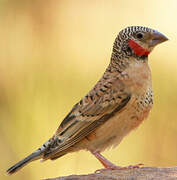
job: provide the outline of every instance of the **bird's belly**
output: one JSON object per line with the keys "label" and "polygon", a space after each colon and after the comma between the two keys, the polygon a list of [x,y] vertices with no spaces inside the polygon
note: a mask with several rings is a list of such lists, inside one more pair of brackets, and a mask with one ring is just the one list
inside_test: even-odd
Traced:
{"label": "bird's belly", "polygon": [[92,150],[100,151],[100,152],[110,147],[114,147],[120,143],[123,138],[124,137],[132,130],[136,128],[148,115],[152,105],[150,102],[148,105],[144,106],[135,99],[134,99],[129,103],[127,104],[126,108],[124,108],[112,117],[106,122],[103,125],[98,128],[88,136],[86,138],[85,149]]}

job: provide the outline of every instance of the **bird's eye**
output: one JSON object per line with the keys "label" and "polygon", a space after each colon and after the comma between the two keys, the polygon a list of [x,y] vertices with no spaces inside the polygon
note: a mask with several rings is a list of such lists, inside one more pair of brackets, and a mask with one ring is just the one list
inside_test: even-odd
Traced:
{"label": "bird's eye", "polygon": [[143,38],[143,34],[141,33],[137,33],[136,36],[138,39],[142,39]]}

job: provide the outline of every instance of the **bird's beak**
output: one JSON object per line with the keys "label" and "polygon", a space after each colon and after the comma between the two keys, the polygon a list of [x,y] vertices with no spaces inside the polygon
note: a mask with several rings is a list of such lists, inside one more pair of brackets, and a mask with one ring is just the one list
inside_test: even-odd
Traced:
{"label": "bird's beak", "polygon": [[155,31],[151,33],[151,39],[149,43],[149,46],[152,47],[156,46],[156,45],[161,43],[167,41],[168,39],[166,36],[161,33],[157,31]]}

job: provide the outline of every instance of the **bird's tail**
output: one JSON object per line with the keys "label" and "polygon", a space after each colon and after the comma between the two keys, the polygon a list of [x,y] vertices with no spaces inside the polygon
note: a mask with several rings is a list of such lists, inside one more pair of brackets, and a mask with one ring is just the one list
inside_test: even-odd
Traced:
{"label": "bird's tail", "polygon": [[8,175],[10,175],[16,172],[29,163],[33,161],[41,158],[43,154],[43,153],[48,146],[49,144],[50,139],[49,141],[48,141],[44,144],[37,150],[22,160],[17,163],[13,166],[11,167],[6,171]]}

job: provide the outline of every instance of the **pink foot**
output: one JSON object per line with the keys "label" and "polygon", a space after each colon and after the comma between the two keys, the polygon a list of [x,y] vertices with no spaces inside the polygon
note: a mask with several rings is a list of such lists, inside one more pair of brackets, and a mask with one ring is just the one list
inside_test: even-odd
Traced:
{"label": "pink foot", "polygon": [[104,169],[99,169],[94,172],[97,173],[98,173],[110,170],[125,170],[139,168],[145,164],[140,163],[140,164],[125,166],[126,167],[118,166],[117,166],[113,164],[111,166],[103,168]]}
{"label": "pink foot", "polygon": [[112,163],[109,161],[103,156],[98,152],[92,151],[91,152],[102,164],[105,168],[103,169],[96,170],[96,172],[100,172],[108,170],[124,170],[129,169],[140,168],[140,166],[145,165],[141,163],[136,165],[130,165],[125,167],[117,166]]}
{"label": "pink foot", "polygon": [[139,167],[145,165],[142,163],[141,163],[134,165],[130,165],[126,167],[124,167],[122,168],[128,169],[141,168]]}

